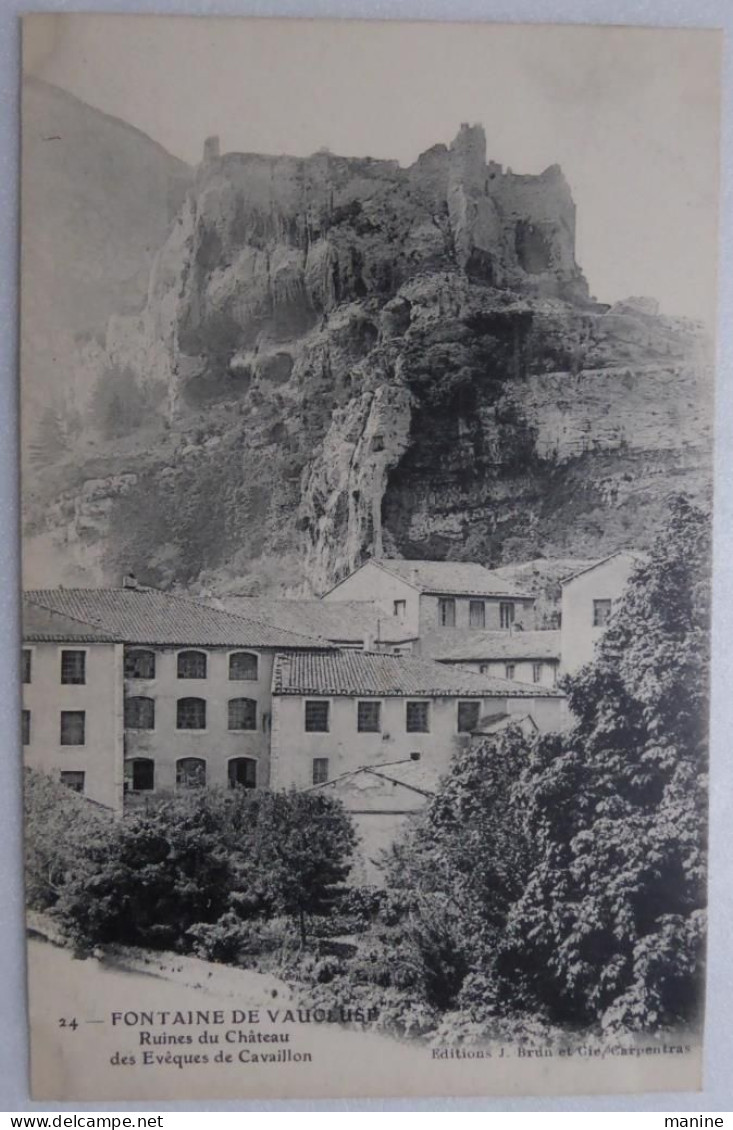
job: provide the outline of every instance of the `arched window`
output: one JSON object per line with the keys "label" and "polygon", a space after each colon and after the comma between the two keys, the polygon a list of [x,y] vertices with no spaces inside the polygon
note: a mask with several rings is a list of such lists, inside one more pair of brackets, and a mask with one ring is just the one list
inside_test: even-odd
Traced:
{"label": "arched window", "polygon": [[124,709],[124,724],[126,729],[151,730],[155,729],[155,699],[143,696],[133,696],[125,698]]}
{"label": "arched window", "polygon": [[228,764],[228,779],[230,788],[239,787],[252,789],[257,787],[257,763],[255,759],[243,757],[231,759]]}
{"label": "arched window", "polygon": [[124,663],[124,677],[132,679],[154,679],[156,670],[156,657],[153,651],[142,649],[132,649],[125,652]]}
{"label": "arched window", "polygon": [[205,679],[207,675],[207,658],[206,653],[199,651],[183,651],[178,654],[177,663],[177,675],[179,679]]}
{"label": "arched window", "polygon": [[258,655],[247,652],[238,652],[230,654],[229,660],[229,680],[239,680],[256,681],[258,678]]}
{"label": "arched window", "polygon": [[180,788],[193,788],[204,787],[206,783],[206,763],[204,759],[192,757],[178,759],[176,763],[176,786]]}
{"label": "arched window", "polygon": [[147,758],[133,758],[125,761],[124,771],[125,781],[125,791],[150,791],[154,789],[155,764],[153,759]]}
{"label": "arched window", "polygon": [[238,698],[228,701],[228,730],[257,730],[257,705],[255,700],[247,698]]}
{"label": "arched window", "polygon": [[206,700],[198,698],[182,698],[177,701],[177,729],[206,729]]}

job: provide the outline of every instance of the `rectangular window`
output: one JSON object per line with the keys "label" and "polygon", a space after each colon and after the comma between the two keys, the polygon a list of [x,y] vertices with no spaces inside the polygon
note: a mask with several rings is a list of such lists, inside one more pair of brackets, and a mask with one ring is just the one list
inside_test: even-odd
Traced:
{"label": "rectangular window", "polygon": [[357,714],[357,728],[358,732],[380,732],[381,728],[381,703],[377,701],[363,701],[358,703]]}
{"label": "rectangular window", "polygon": [[60,719],[60,745],[85,745],[85,711],[62,711]]}
{"label": "rectangular window", "polygon": [[533,664],[533,683],[540,683],[542,679],[543,669],[543,664],[539,662]]}
{"label": "rectangular window", "polygon": [[22,680],[23,684],[31,684],[32,657],[32,653],[30,649],[22,649]]}
{"label": "rectangular window", "polygon": [[25,708],[22,712],[22,743],[25,747],[30,744],[31,723],[31,711]]}
{"label": "rectangular window", "polygon": [[411,733],[425,733],[429,732],[429,702],[409,701],[406,704],[406,732]]}
{"label": "rectangular window", "polygon": [[509,602],[500,602],[500,627],[503,629],[508,629],[513,625],[515,616],[515,607],[513,603]]}
{"label": "rectangular window", "polygon": [[395,600],[393,603],[393,612],[394,616],[403,621],[406,614],[406,600]]}
{"label": "rectangular window", "polygon": [[611,617],[612,603],[611,599],[598,599],[593,601],[593,627],[605,627]]}
{"label": "rectangular window", "polygon": [[325,784],[329,779],[329,757],[313,757],[313,784]]}
{"label": "rectangular window", "polygon": [[154,760],[149,758],[136,758],[125,761],[124,772],[124,785],[125,791],[154,791],[155,775],[155,767]]}
{"label": "rectangular window", "polygon": [[505,678],[508,680],[514,680],[515,676],[515,664],[511,663],[505,665]]}
{"label": "rectangular window", "polygon": [[441,598],[439,601],[439,622],[442,627],[455,627],[456,619],[456,611],[455,600],[452,598]]}
{"label": "rectangular window", "polygon": [[481,704],[479,701],[472,701],[459,701],[458,706],[458,733],[470,733],[477,729],[479,721]]}
{"label": "rectangular window", "polygon": [[85,674],[85,668],[86,652],[79,650],[62,650],[61,655],[61,683],[67,685],[82,685],[86,683]]}
{"label": "rectangular window", "polygon": [[329,728],[329,702],[313,700],[305,702],[305,732],[328,732]]}
{"label": "rectangular window", "polygon": [[312,780],[313,786],[327,782],[329,778],[329,758],[314,758],[312,764]]}
{"label": "rectangular window", "polygon": [[85,772],[81,771],[60,771],[60,780],[62,784],[79,793],[84,793]]}
{"label": "rectangular window", "polygon": [[481,629],[485,628],[485,605],[484,601],[471,600],[469,606],[469,628]]}
{"label": "rectangular window", "polygon": [[147,679],[151,680],[155,678],[156,662],[155,652],[143,649],[125,651],[124,662],[124,674],[127,679]]}
{"label": "rectangular window", "polygon": [[139,696],[126,697],[124,704],[124,724],[126,729],[151,730],[155,729],[155,699]]}

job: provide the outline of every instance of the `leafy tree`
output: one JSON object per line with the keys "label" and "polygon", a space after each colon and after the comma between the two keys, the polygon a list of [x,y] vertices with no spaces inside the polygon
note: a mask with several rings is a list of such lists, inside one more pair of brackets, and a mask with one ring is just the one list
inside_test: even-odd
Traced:
{"label": "leafy tree", "polygon": [[109,834],[113,815],[90,802],[47,774],[26,768],[24,781],[25,863],[25,890],[27,906],[37,910],[48,909],[56,903],[70,875],[78,868],[91,841],[104,840]]}
{"label": "leafy tree", "polygon": [[[526,763],[526,740],[518,726],[512,726],[502,733],[455,754],[448,776],[420,822],[402,845],[395,847],[388,869],[389,882],[396,887],[421,893],[422,902],[417,904],[413,922],[414,937],[435,975],[424,969],[432,1003],[443,1002],[442,1007],[456,998],[469,967],[486,963],[502,936],[509,908],[520,896],[531,865],[532,846],[525,833],[522,820],[522,773]],[[437,960],[440,938],[444,939],[442,949],[452,948],[453,961]],[[441,976],[450,981],[450,986],[438,984]]]}
{"label": "leafy tree", "polygon": [[499,965],[505,993],[523,1006],[544,1008],[552,1018],[583,1024],[599,1021],[604,1027],[645,1030],[692,1021],[700,1002],[703,957],[706,856],[706,782],[709,640],[709,519],[681,498],[672,505],[668,526],[644,563],[638,566],[591,663],[565,686],[576,723],[568,734],[541,737],[532,754],[527,785],[527,828],[539,855],[523,892],[510,912]]}
{"label": "leafy tree", "polygon": [[254,793],[244,790],[199,789],[160,800],[145,811],[127,815],[105,839],[94,839],[83,847],[60,892],[57,910],[74,936],[89,943],[114,941],[189,950],[199,925],[222,923],[220,933],[230,926],[235,935],[241,921],[286,913],[297,919],[302,939],[306,938],[306,915],[324,913],[332,904],[347,874],[356,836],[341,803],[316,793]]}
{"label": "leafy tree", "polygon": [[193,793],[170,798],[144,812],[131,814],[115,824],[113,834],[103,839],[94,839],[86,845],[75,869],[61,890],[57,910],[73,936],[84,942],[116,942],[163,947],[184,948],[187,929],[198,921],[214,922],[225,910],[233,869],[221,837],[221,806],[204,794]]}
{"label": "leafy tree", "polygon": [[256,800],[257,814],[252,854],[245,863],[256,870],[262,886],[263,898],[274,911],[291,915],[297,920],[302,944],[307,942],[306,920],[309,915],[328,913],[343,893],[343,884],[347,877],[356,840],[352,823],[340,802],[320,792],[293,792],[262,793]]}

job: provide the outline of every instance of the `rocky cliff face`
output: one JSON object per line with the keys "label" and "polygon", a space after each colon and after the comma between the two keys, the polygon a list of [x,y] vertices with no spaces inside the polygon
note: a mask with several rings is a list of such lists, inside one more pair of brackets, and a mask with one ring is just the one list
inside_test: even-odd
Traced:
{"label": "rocky cliff face", "polygon": [[24,419],[32,432],[39,414],[53,405],[70,413],[84,411],[102,355],[107,323],[110,316],[144,309],[151,264],[181,206],[192,179],[192,170],[139,131],[90,107],[64,91],[36,79],[26,78],[23,83],[22,288],[22,328]]}
{"label": "rocky cliff face", "polygon": [[153,263],[144,311],[111,318],[97,364],[101,392],[73,450],[38,463],[29,497],[28,544],[57,544],[56,579],[115,579],[129,569],[151,583],[182,581],[213,587],[224,578],[241,577],[245,588],[321,591],[372,552],[478,560],[491,564],[542,555],[594,555],[630,542],[645,545],[671,491],[682,487],[702,499],[709,488],[710,373],[703,336],[693,324],[662,318],[650,302],[637,299],[610,309],[592,300],[575,258],[575,206],[557,165],[537,177],[516,175],[487,159],[481,127],[463,126],[451,147],[436,145],[407,170],[392,162],[337,157],[325,152],[303,159],[219,153],[212,139],[182,209]]}

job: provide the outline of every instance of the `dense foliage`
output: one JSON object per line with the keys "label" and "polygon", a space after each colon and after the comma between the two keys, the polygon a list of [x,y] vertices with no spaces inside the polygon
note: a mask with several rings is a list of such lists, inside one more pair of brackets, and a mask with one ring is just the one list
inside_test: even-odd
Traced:
{"label": "dense foliage", "polygon": [[702,997],[704,943],[709,575],[709,527],[707,517],[680,500],[672,507],[668,527],[645,561],[640,562],[597,650],[595,660],[566,683],[574,724],[568,731],[527,740],[517,726],[455,756],[448,779],[419,824],[395,850],[387,874],[394,893],[375,913],[353,956],[311,971],[312,992],[320,999],[362,993],[401,1029],[438,1030],[441,1039],[469,1039],[511,1031],[513,1039],[567,1027],[651,1031],[694,1022]]}
{"label": "dense foliage", "polygon": [[706,785],[709,659],[709,526],[707,517],[680,500],[673,506],[665,533],[632,577],[620,606],[598,648],[595,661],[569,680],[566,688],[576,724],[568,734],[546,736],[536,743],[527,777],[527,829],[539,855],[522,895],[511,910],[498,966],[505,981],[528,1007],[539,1006],[564,1020],[643,1030],[693,1019],[701,997],[706,867]]}
{"label": "dense foliage", "polygon": [[45,774],[26,768],[24,786],[25,859],[25,890],[27,906],[35,910],[44,910],[55,905],[71,874],[79,867],[82,856],[92,843],[105,840],[109,833],[112,820],[112,813],[89,801]]}
{"label": "dense foliage", "polygon": [[351,823],[340,803],[318,793],[201,790],[171,796],[114,824],[103,837],[93,837],[81,845],[58,893],[56,912],[74,938],[85,943],[114,942],[196,951],[221,959],[231,959],[250,936],[252,921],[284,914],[296,922],[301,941],[305,942],[308,917],[326,912],[338,898],[349,867],[355,839]]}

